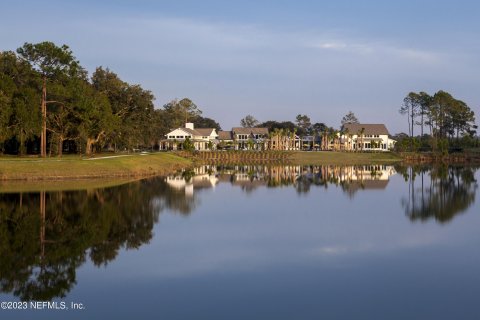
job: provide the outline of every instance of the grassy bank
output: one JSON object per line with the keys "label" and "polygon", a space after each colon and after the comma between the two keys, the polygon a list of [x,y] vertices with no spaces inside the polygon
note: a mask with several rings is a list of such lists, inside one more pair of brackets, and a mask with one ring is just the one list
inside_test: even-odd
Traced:
{"label": "grassy bank", "polygon": [[[0,191],[6,191],[7,185],[9,190],[27,191],[33,189],[84,189],[94,187],[108,186],[129,181],[139,178],[172,173],[180,169],[192,166],[196,161],[209,163],[208,159],[197,156],[189,157],[185,154],[159,153],[152,154],[114,155],[99,155],[94,158],[80,158],[76,156],[69,156],[62,158],[53,158],[41,159],[37,157],[0,157],[0,181],[4,181],[0,186]],[[281,163],[303,165],[349,165],[358,164],[389,163],[403,161],[400,157],[390,153],[358,153],[336,152],[309,152],[289,151],[287,152],[210,152],[210,157],[217,162],[226,163],[276,164]],[[58,181],[54,184],[45,185],[44,181]],[[25,181],[29,181],[28,188]],[[18,180],[16,184],[11,183]],[[89,180],[96,180],[94,183]]]}
{"label": "grassy bank", "polygon": [[171,173],[179,169],[188,167],[192,165],[192,161],[169,153],[154,153],[145,155],[139,154],[129,155],[99,156],[95,158],[82,159],[77,156],[66,157],[61,159],[55,158],[49,158],[45,159],[35,158],[4,157],[0,158],[0,180],[28,180],[32,181],[45,180],[88,179],[114,179],[135,178],[166,174]]}
{"label": "grassy bank", "polygon": [[322,151],[318,152],[294,152],[290,158],[290,161],[295,164],[304,165],[349,165],[372,164],[385,164],[398,162],[403,160],[402,158],[390,152],[380,153],[363,153],[343,152]]}

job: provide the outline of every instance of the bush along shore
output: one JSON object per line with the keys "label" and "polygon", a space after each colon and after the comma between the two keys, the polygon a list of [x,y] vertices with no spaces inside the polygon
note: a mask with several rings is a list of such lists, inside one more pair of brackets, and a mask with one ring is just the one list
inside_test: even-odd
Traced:
{"label": "bush along shore", "polygon": [[417,153],[409,152],[401,153],[400,155],[405,163],[431,163],[464,164],[480,164],[480,152],[466,152],[453,153],[449,154],[435,153]]}
{"label": "bush along shore", "polygon": [[216,151],[194,152],[179,151],[174,154],[192,160],[197,163],[206,163],[215,164],[220,163],[239,164],[243,163],[254,164],[262,164],[279,163],[303,165],[322,165],[326,164],[339,165],[374,164],[385,164],[402,162],[409,163],[480,163],[480,152],[465,152],[448,154],[434,153],[416,153],[406,152],[402,153],[388,152],[346,152],[324,151],[316,152],[294,151]]}
{"label": "bush along shore", "polygon": [[222,163],[220,164],[229,163],[233,164],[248,163],[260,163],[264,164],[269,163],[286,163],[290,161],[293,155],[293,152],[284,151],[213,151],[191,152],[183,151],[181,152],[176,152],[176,154],[182,157],[194,160],[195,162]]}
{"label": "bush along shore", "polygon": [[325,151],[321,152],[289,151],[220,151],[190,152],[182,151],[175,154],[190,159],[196,162],[216,164],[217,163],[223,163],[239,164],[243,163],[262,164],[277,164],[279,163],[305,165],[326,164],[360,164],[383,163],[389,163],[401,161],[400,157],[392,153],[364,153],[342,152]]}

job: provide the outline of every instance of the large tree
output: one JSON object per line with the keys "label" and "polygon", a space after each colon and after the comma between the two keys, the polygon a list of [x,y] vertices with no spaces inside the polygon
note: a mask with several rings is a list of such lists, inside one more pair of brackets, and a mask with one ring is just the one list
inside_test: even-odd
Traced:
{"label": "large tree", "polygon": [[419,114],[420,110],[420,97],[417,93],[413,92],[411,92],[403,99],[403,104],[399,111],[402,115],[407,115],[407,119],[409,126],[409,134],[412,139],[414,135],[414,131],[415,119]]}
{"label": "large tree", "polygon": [[251,115],[248,115],[241,119],[240,124],[243,127],[247,128],[251,128],[256,126],[260,123],[259,122],[255,117]]}
{"label": "large tree", "polygon": [[47,81],[56,81],[66,77],[75,77],[85,73],[80,67],[72,52],[68,46],[64,45],[60,47],[51,42],[42,42],[37,44],[26,43],[21,47],[17,49],[17,53],[24,59],[29,62],[34,69],[41,74],[42,82],[42,87],[41,110],[42,117],[41,126],[41,156],[46,157],[47,133]]}
{"label": "large tree", "polygon": [[297,126],[297,129],[300,135],[302,135],[309,134],[311,130],[311,121],[309,116],[305,115],[298,114],[295,121]]}
{"label": "large tree", "polygon": [[218,131],[222,129],[221,128],[220,124],[213,119],[207,117],[197,116],[193,121],[195,128],[214,128]]}
{"label": "large tree", "polygon": [[19,150],[20,154],[24,154],[26,150],[25,141],[33,139],[40,130],[40,113],[38,107],[38,102],[40,98],[39,90],[37,88],[39,81],[39,77],[27,62],[19,59],[13,52],[0,52],[0,102],[1,106],[0,111],[0,143],[3,143],[6,139],[15,138],[19,144]]}
{"label": "large tree", "polygon": [[342,118],[341,123],[342,128],[345,124],[358,124],[359,122],[358,118],[355,115],[352,111],[350,111]]}
{"label": "large tree", "polygon": [[118,125],[109,134],[107,138],[110,142],[119,147],[129,149],[142,145],[147,146],[155,143],[158,132],[157,127],[160,122],[158,112],[155,112],[153,102],[155,98],[151,92],[143,89],[140,85],[131,85],[120,79],[118,75],[108,69],[104,69],[100,67],[92,74],[92,84],[97,91],[103,94],[108,98],[114,118]]}

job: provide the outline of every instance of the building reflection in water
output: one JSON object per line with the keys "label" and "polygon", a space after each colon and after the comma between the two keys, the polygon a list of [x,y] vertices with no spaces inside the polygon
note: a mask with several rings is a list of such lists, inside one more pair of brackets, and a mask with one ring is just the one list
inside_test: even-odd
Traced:
{"label": "building reflection in water", "polygon": [[401,200],[407,216],[414,221],[422,221],[433,218],[442,222],[449,221],[457,214],[463,212],[474,203],[477,185],[474,175],[476,168],[466,167],[412,167],[371,165],[367,166],[205,166],[182,172],[170,177],[147,179],[114,187],[79,191],[65,191],[17,193],[0,193],[0,291],[15,295],[23,300],[34,300],[45,301],[66,296],[76,283],[76,270],[89,259],[96,266],[105,266],[115,259],[121,250],[138,248],[152,240],[154,226],[159,222],[160,214],[165,212],[189,215],[200,204],[196,192],[201,190],[216,188],[219,184],[226,183],[250,193],[259,188],[293,187],[298,194],[306,195],[313,187],[320,188],[337,187],[352,198],[358,190],[381,189],[386,188],[393,174],[400,173],[408,184],[408,196]]}
{"label": "building reflection in water", "polygon": [[293,186],[299,194],[308,193],[312,185],[327,187],[331,185],[340,186],[351,198],[358,190],[369,189],[385,189],[390,177],[396,173],[395,167],[387,165],[343,166],[230,166],[218,166],[206,165],[191,170],[182,172],[166,178],[168,185],[177,190],[184,190],[185,194],[192,196],[196,190],[207,188],[213,188],[220,183],[226,183],[240,187],[247,192],[251,192],[259,187],[273,187]]}

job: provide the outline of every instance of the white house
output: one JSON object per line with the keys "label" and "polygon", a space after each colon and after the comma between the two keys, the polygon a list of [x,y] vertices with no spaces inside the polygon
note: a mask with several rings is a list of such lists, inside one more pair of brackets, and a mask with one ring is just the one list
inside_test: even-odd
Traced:
{"label": "white house", "polygon": [[341,137],[341,142],[345,150],[375,151],[387,151],[392,150],[396,142],[396,141],[390,138],[388,130],[384,124],[344,124]]}
{"label": "white house", "polygon": [[166,135],[166,139],[164,139],[159,142],[160,150],[179,150],[183,149],[184,144],[187,139],[193,143],[195,150],[208,150],[211,148],[215,148],[218,135],[215,128],[201,128],[195,129],[193,123],[186,123],[184,128],[178,128],[171,131]]}

